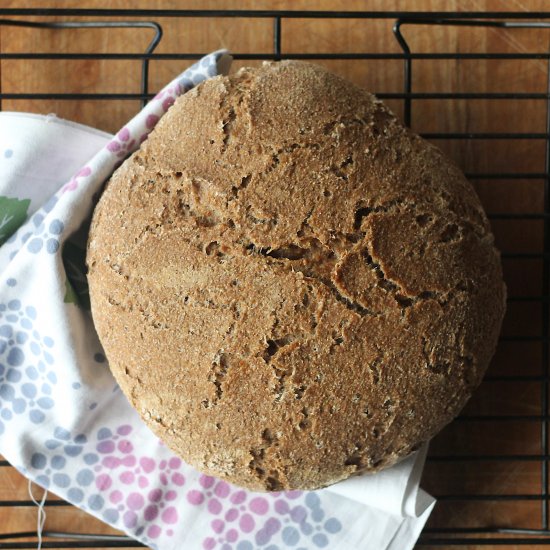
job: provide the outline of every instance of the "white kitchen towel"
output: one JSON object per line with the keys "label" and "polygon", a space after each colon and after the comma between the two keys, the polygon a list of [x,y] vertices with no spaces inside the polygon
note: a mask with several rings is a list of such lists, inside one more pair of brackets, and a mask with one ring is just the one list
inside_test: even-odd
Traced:
{"label": "white kitchen towel", "polygon": [[120,392],[108,368],[90,316],[84,262],[88,226],[95,201],[109,175],[145,138],[177,96],[207,78],[228,70],[232,58],[224,50],[206,56],[169,84],[133,119],[114,136],[54,117],[17,113],[0,113],[0,452],[28,478],[152,548],[185,550],[318,549],[406,550],[412,548],[435,502],[418,487],[426,449],[377,475],[357,477],[316,492],[289,491],[270,494],[250,492],[197,472],[180,460],[150,432]]}

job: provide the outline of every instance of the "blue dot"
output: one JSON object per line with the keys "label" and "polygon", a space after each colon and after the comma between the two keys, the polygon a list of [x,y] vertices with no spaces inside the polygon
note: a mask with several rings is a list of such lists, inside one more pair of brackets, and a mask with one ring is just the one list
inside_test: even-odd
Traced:
{"label": "blue dot", "polygon": [[81,486],[88,486],[92,483],[94,479],[94,475],[92,471],[89,469],[83,469],[78,472],[76,478],[77,483]]}
{"label": "blue dot", "polygon": [[2,325],[0,328],[0,336],[1,336],[8,339],[12,337],[13,333],[13,328],[9,325]]}
{"label": "blue dot", "polygon": [[20,300],[16,299],[15,299],[8,302],[8,308],[13,311],[16,311],[20,309],[21,308],[21,304]]}
{"label": "blue dot", "polygon": [[36,396],[37,390],[35,385],[31,383],[24,383],[21,388],[22,393],[25,397],[29,399],[33,399]]}
{"label": "blue dot", "polygon": [[246,541],[240,541],[237,545],[236,550],[253,550],[254,547],[253,546],[250,542]]}
{"label": "blue dot", "polygon": [[282,539],[285,544],[289,546],[294,546],[298,543],[300,539],[300,535],[297,529],[289,526],[284,528],[282,532]]}
{"label": "blue dot", "polygon": [[21,326],[24,328],[28,330],[32,328],[32,322],[25,318],[23,318],[20,322]]}
{"label": "blue dot", "polygon": [[4,157],[7,159],[12,157],[13,155],[13,150],[11,149],[6,149],[4,152]]}
{"label": "blue dot", "polygon": [[7,342],[4,340],[0,340],[0,354],[4,354],[5,351],[7,347]]}
{"label": "blue dot", "polygon": [[312,511],[312,519],[317,522],[321,522],[324,518],[325,514],[323,510],[319,508],[318,508]]}
{"label": "blue dot", "polygon": [[308,492],[305,499],[306,505],[312,509],[314,509],[320,506],[320,498],[316,494],[312,492]]}
{"label": "blue dot", "polygon": [[32,221],[35,226],[36,227],[40,226],[43,221],[44,217],[42,214],[38,213],[33,216]]}
{"label": "blue dot", "polygon": [[49,240],[48,238],[46,245],[46,249],[48,253],[52,254],[56,253],[59,248],[59,241],[56,239],[50,238]]}
{"label": "blue dot", "polygon": [[42,408],[47,410],[53,408],[54,405],[54,401],[49,397],[42,397],[37,400],[37,402],[38,406]]}
{"label": "blue dot", "polygon": [[112,509],[108,509],[103,512],[103,517],[106,521],[111,523],[115,523],[118,521],[119,517],[119,512],[115,509],[110,508]]}
{"label": "blue dot", "polygon": [[96,353],[94,356],[94,360],[99,363],[101,363],[105,362],[106,358],[105,357],[102,353]]}
{"label": "blue dot", "polygon": [[325,534],[319,533],[315,534],[312,538],[313,543],[318,547],[322,548],[327,546],[328,544],[328,539]]}
{"label": "blue dot", "polygon": [[43,244],[43,242],[41,238],[32,238],[34,239],[30,240],[27,246],[28,250],[32,253],[35,254],[39,253],[42,248]]}
{"label": "blue dot", "polygon": [[13,412],[17,414],[20,414],[24,412],[26,408],[26,401],[23,399],[19,398],[13,400],[12,405]]}
{"label": "blue dot", "polygon": [[75,457],[79,455],[82,451],[82,447],[75,445],[68,445],[64,447],[64,451],[68,456]]}
{"label": "blue dot", "polygon": [[7,401],[10,401],[14,399],[15,393],[13,387],[10,385],[4,384],[0,386],[0,398],[1,398]]}
{"label": "blue dot", "polygon": [[31,458],[31,466],[35,469],[41,470],[42,469],[46,466],[47,462],[47,460],[46,456],[41,453],[34,453]]}
{"label": "blue dot", "polygon": [[108,439],[108,438],[112,437],[112,433],[110,429],[105,427],[99,430],[97,435],[97,439],[100,440]]}
{"label": "blue dot", "polygon": [[75,389],[79,389],[81,388],[81,384],[77,382],[75,382],[72,384],[72,388]]}
{"label": "blue dot", "polygon": [[10,348],[7,358],[7,363],[12,366],[20,366],[25,361],[25,356],[21,348],[17,347]]}
{"label": "blue dot", "polygon": [[19,331],[16,335],[16,342],[21,345],[22,345],[27,341],[28,337],[28,335],[24,332]]}
{"label": "blue dot", "polygon": [[0,415],[4,420],[9,421],[13,417],[12,412],[8,409],[2,409],[0,413]]}
{"label": "blue dot", "polygon": [[0,376],[1,378],[4,374],[5,370],[5,366],[2,364],[0,364]]}
{"label": "blue dot", "polygon": [[41,387],[42,392],[46,394],[46,395],[50,395],[52,394],[52,390],[49,384],[45,383],[43,383]]}
{"label": "blue dot", "polygon": [[84,462],[88,465],[92,465],[98,462],[99,458],[97,454],[93,453],[88,453],[83,456]]}
{"label": "blue dot", "polygon": [[27,306],[25,312],[26,310],[26,313],[29,317],[30,318],[34,320],[36,319],[37,313],[35,308],[31,306]]}
{"label": "blue dot", "polygon": [[65,474],[59,473],[55,473],[52,478],[53,483],[59,487],[64,488],[68,487],[69,486],[71,481],[69,476]]}
{"label": "blue dot", "polygon": [[49,488],[50,484],[50,480],[48,476],[43,475],[39,475],[38,477],[37,475],[36,481],[39,485],[45,488]]}
{"label": "blue dot", "polygon": [[9,382],[16,383],[20,381],[22,376],[19,370],[11,368],[7,371],[6,378]]}
{"label": "blue dot", "polygon": [[334,534],[339,532],[342,528],[342,526],[339,520],[335,518],[329,518],[324,524],[324,529],[329,533]]}
{"label": "blue dot", "polygon": [[64,228],[64,224],[58,219],[54,219],[50,224],[49,228],[49,232],[55,235],[60,235]]}
{"label": "blue dot", "polygon": [[43,361],[39,361],[38,364],[38,370],[42,373],[44,373],[46,369],[45,363]]}
{"label": "blue dot", "polygon": [[47,336],[45,337],[44,337],[43,341],[46,346],[50,348],[53,347],[54,343],[53,339]]}
{"label": "blue dot", "polygon": [[48,439],[50,440],[46,440],[45,445],[47,449],[53,450],[57,448],[61,445],[61,442],[53,439]]}
{"label": "blue dot", "polygon": [[43,353],[45,361],[50,365],[54,364],[53,363],[53,359],[52,355],[47,352],[43,351],[45,352]]}
{"label": "blue dot", "polygon": [[83,444],[87,443],[87,438],[85,434],[79,434],[74,438],[74,442],[78,444]]}
{"label": "blue dot", "polygon": [[33,423],[38,424],[44,421],[45,417],[44,413],[38,409],[34,409],[30,411],[30,418]]}
{"label": "blue dot", "polygon": [[52,384],[56,384],[57,382],[57,377],[55,373],[54,372],[50,372],[47,374],[47,378]]}
{"label": "blue dot", "polygon": [[52,210],[56,203],[57,203],[58,199],[54,194],[47,202],[43,205],[42,210],[48,213]]}
{"label": "blue dot", "polygon": [[59,455],[55,455],[51,460],[51,467],[58,470],[65,468],[66,460],[63,456]]}
{"label": "blue dot", "polygon": [[309,536],[313,531],[313,527],[310,523],[306,522],[301,522],[300,525],[300,529],[303,534],[307,536]]}
{"label": "blue dot", "polygon": [[12,278],[8,278],[6,282],[7,285],[11,287],[17,286],[16,285],[17,283],[16,279]]}
{"label": "blue dot", "polygon": [[27,375],[31,380],[35,380],[37,379],[39,375],[35,367],[31,366],[25,369],[25,371]]}
{"label": "blue dot", "polygon": [[18,321],[18,318],[16,314],[10,314],[6,315],[6,320],[11,323],[14,323]]}
{"label": "blue dot", "polygon": [[69,431],[59,426],[55,428],[54,433],[54,437],[57,439],[64,441],[70,441],[71,437]]}
{"label": "blue dot", "polygon": [[82,490],[74,487],[70,488],[67,494],[69,500],[74,503],[76,504],[80,503],[83,499],[84,498],[84,494]]}
{"label": "blue dot", "polygon": [[104,505],[104,500],[100,495],[96,494],[91,496],[90,496],[88,500],[88,506],[89,506],[91,510],[97,511],[101,509]]}

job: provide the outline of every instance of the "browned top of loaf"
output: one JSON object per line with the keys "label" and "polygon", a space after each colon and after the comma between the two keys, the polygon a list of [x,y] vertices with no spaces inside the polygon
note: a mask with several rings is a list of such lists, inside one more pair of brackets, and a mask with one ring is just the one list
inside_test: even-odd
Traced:
{"label": "browned top of loaf", "polygon": [[95,211],[88,250],[89,278],[94,320],[114,374],[125,394],[147,423],[176,453],[200,470],[254,490],[309,489],[325,486],[359,472],[372,472],[391,465],[426,441],[457,414],[478,384],[493,354],[503,314],[505,293],[498,254],[480,201],[460,171],[436,148],[407,130],[378,99],[315,65],[283,61],[211,79],[177,100],[142,147],[114,174]]}

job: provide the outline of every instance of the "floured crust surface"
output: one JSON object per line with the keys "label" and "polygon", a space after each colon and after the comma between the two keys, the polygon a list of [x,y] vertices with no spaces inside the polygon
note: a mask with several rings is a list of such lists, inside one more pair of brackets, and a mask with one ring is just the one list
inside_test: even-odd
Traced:
{"label": "floured crust surface", "polygon": [[208,473],[254,490],[315,489],[363,472],[372,472],[388,467],[430,438],[459,412],[481,379],[494,351],[504,311],[505,292],[500,263],[489,225],[475,192],[459,170],[436,148],[404,128],[391,112],[370,94],[312,64],[283,61],[209,80],[178,99],[145,143],[112,177],[95,211],[88,249],[89,283],[94,320],[112,370],[124,393],[146,422],[184,461]]}

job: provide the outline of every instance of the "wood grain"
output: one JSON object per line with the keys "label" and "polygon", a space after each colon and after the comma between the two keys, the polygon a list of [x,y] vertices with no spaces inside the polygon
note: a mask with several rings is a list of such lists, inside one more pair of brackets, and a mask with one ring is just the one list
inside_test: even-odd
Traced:
{"label": "wood grain", "polygon": [[[139,93],[139,62],[94,60],[25,62],[4,60],[0,62],[0,85],[3,92]],[[413,100],[412,128],[419,132],[545,132],[546,103],[538,100],[444,100]],[[474,60],[413,61],[413,92],[546,92],[548,77],[546,61]],[[541,490],[541,463],[505,461],[465,462],[428,462],[423,484],[431,493],[460,495],[539,494]],[[391,32],[392,20],[367,21],[353,20],[330,21],[300,19],[283,21],[282,53],[327,52],[401,52]],[[157,52],[203,52],[225,47],[239,53],[272,52],[272,21],[216,18],[184,20],[156,17],[166,32]],[[497,455],[541,453],[540,423],[532,421],[454,421],[432,442],[431,456],[480,454]],[[550,49],[550,30],[492,29],[407,26],[402,30],[414,52],[542,52]],[[152,36],[148,29],[61,31],[0,28],[0,52],[142,52]],[[544,172],[545,144],[543,140],[507,140],[457,139],[434,141],[468,173]],[[432,527],[540,527],[540,502],[465,501],[459,499],[439,502],[428,524]],[[113,132],[140,108],[137,101],[5,100],[3,109],[48,112]],[[466,408],[463,415],[542,415],[539,383],[485,382]],[[488,213],[525,213],[543,212],[543,179],[472,179]],[[142,8],[221,8],[362,10],[368,5],[362,0],[260,0],[253,3],[234,0],[140,1],[131,5]],[[548,9],[546,0],[454,0],[374,0],[368,3],[369,10],[475,10],[532,11]],[[360,61],[321,61],[324,66],[377,93],[403,91],[403,62],[399,61]],[[537,342],[502,342],[489,370],[489,375],[542,375],[542,346]],[[542,248],[542,220],[500,220],[492,222],[497,244],[505,252],[540,252]],[[509,296],[536,296],[542,293],[541,260],[503,259]],[[540,336],[542,328],[541,303],[515,302],[509,306],[503,329],[504,336]],[[110,533],[114,530],[72,507],[48,507],[47,529]],[[34,530],[37,511],[29,507],[0,509],[0,532]],[[0,470],[0,499],[27,500],[25,480],[14,470],[3,466]],[[185,67],[181,61],[153,61],[150,68],[149,89],[155,91]],[[80,7],[78,0],[58,0],[48,4],[53,7]],[[86,7],[119,7],[109,0],[88,0]],[[23,0],[4,0],[1,7],[29,7]],[[402,101],[387,101],[399,116],[403,114]],[[499,547],[460,546],[478,550]]]}

